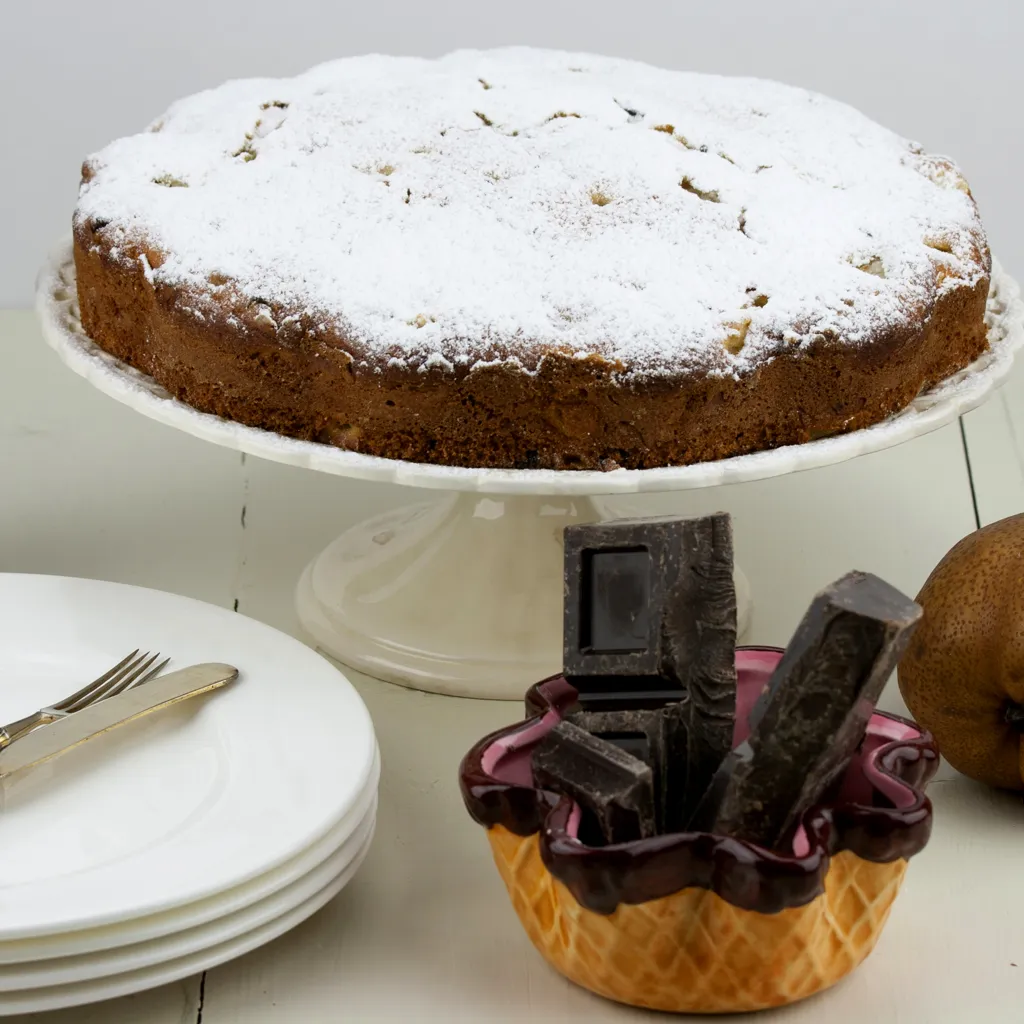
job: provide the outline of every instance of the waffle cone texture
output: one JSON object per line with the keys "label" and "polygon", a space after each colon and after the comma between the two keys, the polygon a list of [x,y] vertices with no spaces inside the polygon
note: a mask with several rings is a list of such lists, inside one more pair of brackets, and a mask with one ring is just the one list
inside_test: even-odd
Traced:
{"label": "waffle cone texture", "polygon": [[638,905],[621,904],[610,916],[586,910],[560,881],[551,875],[541,859],[538,835],[518,836],[498,824],[487,831],[494,859],[521,923],[537,949],[551,965],[575,983],[609,999],[646,1008],[683,1013],[724,1013],[760,1010],[802,1000],[833,985],[860,964],[874,948],[901,885],[908,862],[871,863],[846,850],[832,858],[825,881],[825,892],[808,904],[771,914],[737,908],[710,890],[693,887]]}
{"label": "waffle cone texture", "polygon": [[[495,862],[523,928],[541,955],[568,979],[608,999],[661,1011],[714,1014],[752,1011],[790,1004],[827,989],[856,968],[875,949],[911,858],[923,849],[931,833],[932,809],[924,790],[939,763],[932,736],[912,722],[876,711],[859,750],[827,802],[805,813],[791,849],[773,850],[715,833],[675,833],[609,846],[589,846],[579,838],[580,813],[571,799],[534,787],[531,750],[576,702],[576,691],[560,676],[531,687],[526,699],[527,719],[481,739],[464,757],[459,777],[468,812],[485,830]],[[737,650],[738,698],[758,693],[783,652],[772,647]]]}

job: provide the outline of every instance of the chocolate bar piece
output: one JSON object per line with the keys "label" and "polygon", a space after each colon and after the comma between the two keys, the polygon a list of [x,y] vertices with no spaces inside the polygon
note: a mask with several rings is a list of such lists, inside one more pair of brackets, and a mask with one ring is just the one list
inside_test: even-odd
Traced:
{"label": "chocolate bar piece", "polygon": [[578,691],[578,704],[589,712],[609,712],[625,709],[657,710],[671,703],[677,703],[687,698],[687,691],[678,681],[659,676],[653,677],[622,677],[614,680],[606,677],[594,679],[573,677],[569,680]]}
{"label": "chocolate bar piece", "polygon": [[[874,575],[854,571],[827,588],[815,598],[752,713],[750,738],[728,757],[711,786],[720,786],[720,802],[714,810],[712,830],[774,848],[790,835],[804,813],[838,780],[861,742],[874,707],[923,613],[919,605]],[[711,791],[699,814],[709,817],[717,796]]]}
{"label": "chocolate bar piece", "polygon": [[686,805],[687,741],[686,708],[681,704],[673,704],[657,709],[638,709],[604,712],[575,712],[565,719],[595,736],[614,744],[650,766],[653,774],[657,834],[680,831],[685,827],[684,809]]}
{"label": "chocolate bar piece", "polygon": [[713,775],[696,806],[692,811],[684,826],[684,831],[708,832],[715,831],[718,824],[717,820],[727,790],[739,763],[751,757],[751,746],[749,741],[745,741],[727,755]]}
{"label": "chocolate bar piece", "polygon": [[658,833],[663,832],[665,787],[663,775],[666,760],[663,748],[663,721],[659,711],[646,709],[598,712],[578,712],[567,716],[566,720],[590,734],[610,743],[648,765],[652,770],[653,792],[655,812],[655,828]]}
{"label": "chocolate bar piece", "polygon": [[699,766],[700,772],[691,765],[690,754],[690,713],[689,700],[666,706],[660,711],[661,729],[661,749],[662,761],[659,774],[661,786],[661,822],[663,833],[684,832],[692,808],[700,797],[707,781],[704,766]]}
{"label": "chocolate bar piece", "polygon": [[682,702],[685,708],[687,785],[679,814],[688,818],[715,769],[731,748],[734,722],[736,617],[731,524],[728,514],[718,513],[707,517],[638,519],[567,527],[565,541],[564,675],[578,689],[580,706],[586,711],[619,708],[651,708]]}
{"label": "chocolate bar piece", "polygon": [[532,763],[535,785],[570,797],[593,815],[606,843],[622,843],[654,835],[656,830],[653,777],[651,767],[607,740],[592,735],[571,722],[561,721],[547,734],[533,752]]}
{"label": "chocolate bar piece", "polygon": [[654,768],[660,758],[661,720],[656,710],[632,709],[619,711],[597,712],[577,712],[567,715],[565,720],[591,734],[611,743]]}

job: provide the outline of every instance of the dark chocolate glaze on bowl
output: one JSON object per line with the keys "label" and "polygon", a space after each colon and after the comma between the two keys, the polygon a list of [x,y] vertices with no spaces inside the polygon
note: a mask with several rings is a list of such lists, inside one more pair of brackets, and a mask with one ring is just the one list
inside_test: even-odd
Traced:
{"label": "dark chocolate glaze on bowl", "polygon": [[[873,784],[858,763],[851,767],[861,800],[853,800],[842,794],[831,803],[813,808],[802,820],[808,846],[805,855],[772,852],[751,843],[701,832],[669,834],[617,845],[590,847],[575,838],[572,822],[575,809],[571,801],[548,792],[499,780],[483,768],[486,751],[496,742],[537,727],[545,715],[553,723],[577,707],[576,690],[559,675],[534,685],[526,695],[527,720],[491,734],[475,744],[462,761],[459,780],[466,805],[473,818],[486,827],[501,825],[521,837],[540,832],[540,852],[547,869],[569,889],[584,908],[610,915],[620,903],[639,904],[694,886],[710,890],[734,906],[763,913],[774,913],[809,903],[822,893],[831,856],[846,850],[865,860],[884,863],[915,855],[926,845],[932,828],[932,806],[922,789],[937,769],[938,753],[931,735],[899,717],[876,712],[876,717],[907,727],[914,735],[883,743],[865,755],[878,773],[902,791],[901,807]],[[782,656],[778,648],[742,648],[737,651],[755,651]]]}

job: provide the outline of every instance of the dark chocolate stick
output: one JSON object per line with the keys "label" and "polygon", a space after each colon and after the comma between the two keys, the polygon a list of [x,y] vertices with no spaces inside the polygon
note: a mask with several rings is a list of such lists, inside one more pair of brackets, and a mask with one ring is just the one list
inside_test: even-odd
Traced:
{"label": "dark chocolate stick", "polygon": [[752,755],[749,741],[745,741],[727,755],[713,775],[700,800],[686,822],[682,830],[689,831],[710,832],[716,829],[716,821],[728,788],[739,763]]}
{"label": "dark chocolate stick", "polygon": [[680,822],[688,820],[715,771],[732,748],[736,698],[735,646],[737,609],[733,573],[733,552],[731,522],[727,514],[720,513],[703,518],[684,521],[685,556],[671,613],[667,642],[670,663],[686,687],[688,698],[682,708],[687,731],[685,788],[678,814]]}
{"label": "dark chocolate stick", "polygon": [[606,843],[622,843],[654,835],[656,830],[653,777],[651,767],[608,741],[592,735],[568,721],[562,721],[547,734],[533,752],[532,762],[535,785],[570,797],[594,815]]}
{"label": "dark chocolate stick", "polygon": [[[919,605],[877,577],[855,571],[829,586],[815,598],[751,715],[751,733],[748,740],[729,756],[715,779],[700,812],[705,819],[713,815],[713,831],[774,848],[787,838],[803,816],[842,774],[861,741],[875,705],[923,613]],[[717,784],[721,794],[717,809],[715,789]]]}
{"label": "dark chocolate stick", "polygon": [[690,809],[696,798],[692,793],[695,788],[699,796],[701,785],[691,786],[689,778],[690,764],[689,754],[690,734],[689,721],[690,715],[689,700],[666,706],[660,711],[661,735],[660,747],[662,760],[659,770],[661,789],[661,830],[666,833],[685,831]]}

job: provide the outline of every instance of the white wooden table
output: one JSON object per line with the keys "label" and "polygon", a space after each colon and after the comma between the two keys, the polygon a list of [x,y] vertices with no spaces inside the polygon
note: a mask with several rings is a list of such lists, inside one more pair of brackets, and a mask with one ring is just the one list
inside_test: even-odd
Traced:
{"label": "white wooden table", "polygon": [[[371,855],[354,882],[314,918],[261,950],[186,981],[109,1003],[26,1018],[48,1024],[247,1024],[352,1021],[604,1021],[649,1019],[649,1015],[601,1001],[560,978],[534,952],[513,914],[480,830],[465,813],[457,788],[457,765],[478,737],[519,717],[522,705],[424,695],[351,674],[374,718],[384,759],[378,829]],[[232,608],[297,634],[292,589],[305,563],[350,523],[419,495],[248,459],[151,422],[103,397],[62,367],[42,341],[32,313],[0,311],[0,570],[103,578],[173,591]],[[718,490],[608,502],[615,510],[725,509],[734,514],[738,557],[751,579],[755,601],[752,642],[785,644],[815,589],[853,568],[872,570],[913,595],[944,551],[976,526],[1024,510],[1024,372],[1023,367],[994,399],[959,423],[892,450],[826,469]],[[1024,1021],[1024,805],[1019,798],[985,790],[944,767],[930,791],[935,807],[934,839],[914,863],[875,955],[844,983],[818,999],[765,1016],[765,1020],[928,1024]],[[903,710],[893,685],[882,706]]]}

